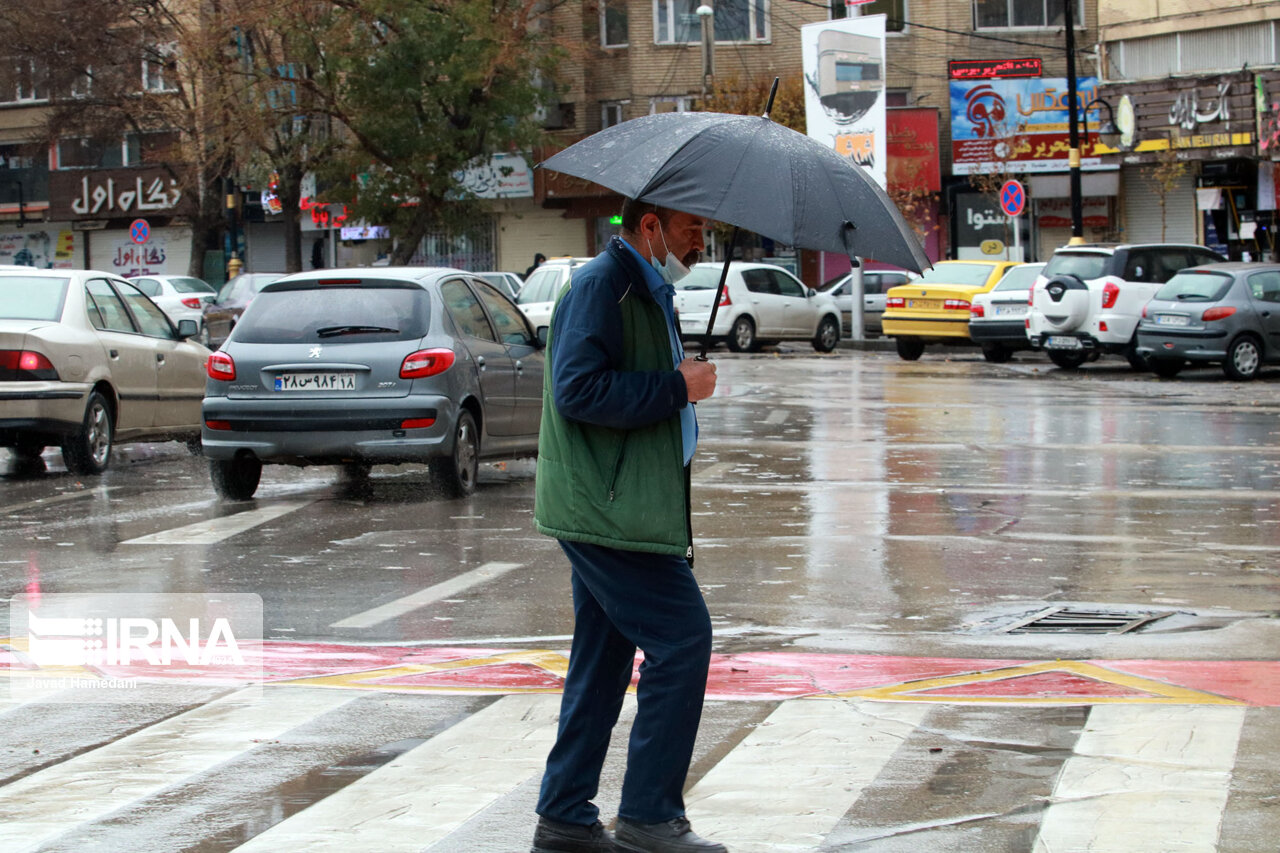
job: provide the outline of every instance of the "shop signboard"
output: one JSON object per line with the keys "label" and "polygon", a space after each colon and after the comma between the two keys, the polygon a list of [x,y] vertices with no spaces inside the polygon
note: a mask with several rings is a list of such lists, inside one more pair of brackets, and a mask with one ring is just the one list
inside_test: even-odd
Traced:
{"label": "shop signboard", "polygon": [[142,169],[77,169],[52,171],[49,176],[50,216],[55,219],[82,220],[136,219],[140,216],[166,216],[190,214],[194,207],[184,196],[176,181],[166,170],[157,168]]}
{"label": "shop signboard", "polygon": [[1251,72],[1231,72],[1222,74],[1172,78],[1123,84],[1106,84],[1099,88],[1101,95],[1113,108],[1119,139],[1115,149],[1099,145],[1094,149],[1100,153],[1119,154],[1119,161],[1128,164],[1151,164],[1159,161],[1161,153],[1173,150],[1181,160],[1220,160],[1254,156],[1258,149],[1260,125],[1265,140],[1266,120],[1260,116],[1259,103],[1266,107],[1265,91],[1259,98],[1260,80]]}
{"label": "shop signboard", "polygon": [[495,154],[487,161],[470,167],[457,175],[464,188],[478,198],[490,199],[507,198],[530,198],[534,196],[532,171],[526,159],[520,154]]}
{"label": "shop signboard", "polygon": [[[1019,79],[950,80],[951,138],[954,175],[998,172],[1015,173],[1066,171],[1069,166],[1069,89],[1066,78],[1023,78]],[[1095,77],[1077,78],[1077,94],[1081,118],[1086,116],[1085,107],[1098,95],[1098,81]],[[1081,150],[1083,169],[1111,168],[1082,139]],[[1096,127],[1101,109],[1096,103],[1086,111],[1089,124]]]}

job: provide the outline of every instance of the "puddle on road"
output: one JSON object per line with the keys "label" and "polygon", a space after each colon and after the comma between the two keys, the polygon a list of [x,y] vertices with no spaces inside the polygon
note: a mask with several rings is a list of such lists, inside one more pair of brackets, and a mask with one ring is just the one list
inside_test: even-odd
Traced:
{"label": "puddle on road", "polygon": [[395,742],[326,767],[315,770],[266,792],[254,809],[246,812],[240,823],[185,849],[180,853],[224,853],[235,849],[280,822],[333,794],[378,769],[426,741],[420,738],[411,738]]}

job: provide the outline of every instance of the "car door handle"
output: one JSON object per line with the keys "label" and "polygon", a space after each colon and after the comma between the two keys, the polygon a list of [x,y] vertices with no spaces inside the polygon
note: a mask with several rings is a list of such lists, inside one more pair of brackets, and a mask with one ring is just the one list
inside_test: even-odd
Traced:
{"label": "car door handle", "polygon": [[523,368],[523,363],[520,359],[515,362],[515,368],[517,372],[522,372]]}
{"label": "car door handle", "polygon": [[165,363],[165,358],[164,354],[156,353],[156,361],[161,364]]}
{"label": "car door handle", "polygon": [[118,359],[119,355],[118,350],[112,349],[108,351],[110,358],[114,359]]}
{"label": "car door handle", "polygon": [[478,356],[476,359],[477,365],[482,368],[485,366],[486,362],[484,356]]}

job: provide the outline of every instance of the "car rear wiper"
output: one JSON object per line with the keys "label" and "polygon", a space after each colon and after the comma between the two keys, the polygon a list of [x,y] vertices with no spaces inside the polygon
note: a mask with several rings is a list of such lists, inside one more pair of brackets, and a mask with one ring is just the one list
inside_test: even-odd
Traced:
{"label": "car rear wiper", "polygon": [[370,325],[339,325],[319,328],[315,333],[321,337],[326,337],[350,334],[369,333],[398,333],[400,329]]}
{"label": "car rear wiper", "polygon": [[1209,297],[1200,294],[1185,293],[1179,294],[1176,297],[1180,300],[1189,300],[1193,299],[1200,300],[1208,300]]}

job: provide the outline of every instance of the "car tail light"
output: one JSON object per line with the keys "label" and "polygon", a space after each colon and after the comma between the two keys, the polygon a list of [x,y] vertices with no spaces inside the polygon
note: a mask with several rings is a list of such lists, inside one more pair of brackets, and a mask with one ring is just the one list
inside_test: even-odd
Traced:
{"label": "car tail light", "polygon": [[969,310],[972,317],[981,318],[985,316],[985,312],[983,306],[979,305],[972,305]]}
{"label": "car tail light", "polygon": [[416,418],[403,420],[401,426],[402,429],[415,429],[432,427],[435,423],[435,418]]}
{"label": "car tail light", "polygon": [[1217,306],[1205,310],[1202,315],[1202,321],[1209,322],[1224,319],[1233,315],[1236,313],[1236,308],[1231,306]]}
{"label": "car tail light", "polygon": [[971,303],[967,300],[959,299],[945,299],[943,305],[944,309],[951,310],[970,310]]}
{"label": "car tail light", "polygon": [[189,297],[181,299],[181,303],[188,308],[197,309],[201,307],[201,300],[197,297]]}
{"label": "car tail light", "polygon": [[1028,317],[1024,319],[1024,328],[1029,330],[1030,328],[1030,318]]}
{"label": "car tail light", "polygon": [[402,363],[399,374],[401,378],[408,379],[422,378],[441,374],[454,364],[455,356],[453,350],[441,348],[436,348],[417,351],[406,356]]}
{"label": "car tail light", "polygon": [[728,288],[726,287],[721,294],[719,302],[719,307],[726,307],[732,305],[732,303]]}
{"label": "car tail light", "polygon": [[1106,321],[1099,321],[1099,332],[1108,332],[1109,330],[1108,326]]}
{"label": "car tail light", "polygon": [[50,360],[42,353],[26,350],[0,350],[0,380],[17,381],[57,381],[60,377]]}
{"label": "car tail light", "polygon": [[905,308],[906,301],[904,297],[888,297],[886,300],[886,308]]}
{"label": "car tail light", "polygon": [[1141,316],[1145,320],[1148,316],[1148,305],[1144,305],[1142,309]]}
{"label": "car tail light", "polygon": [[231,430],[231,425],[229,421],[221,420],[206,420],[204,423],[207,428],[211,430],[222,431],[227,431]]}
{"label": "car tail light", "polygon": [[1107,309],[1113,308],[1116,302],[1120,292],[1119,287],[1113,282],[1108,281],[1104,286],[1102,292],[1102,308]]}
{"label": "car tail light", "polygon": [[218,351],[211,354],[206,364],[208,376],[213,379],[223,381],[232,381],[236,379],[236,368],[233,360],[226,352]]}

